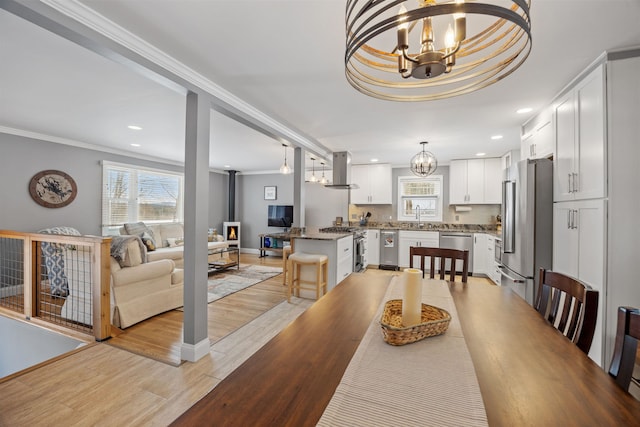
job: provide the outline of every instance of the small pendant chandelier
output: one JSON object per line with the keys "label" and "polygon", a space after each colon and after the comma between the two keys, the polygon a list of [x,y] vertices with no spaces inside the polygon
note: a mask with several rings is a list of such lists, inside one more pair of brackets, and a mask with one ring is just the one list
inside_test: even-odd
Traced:
{"label": "small pendant chandelier", "polygon": [[325,176],[325,163],[323,162],[321,162],[322,168],[322,176],[320,180],[319,181],[320,184],[324,185],[328,184],[328,181],[326,177]]}
{"label": "small pendant chandelier", "polygon": [[314,183],[318,181],[315,175],[315,158],[311,158],[312,162],[312,174],[309,180],[309,182],[310,182]]}
{"label": "small pendant chandelier", "polygon": [[425,150],[425,145],[429,143],[425,141],[426,142],[419,142],[422,146],[422,151],[415,155],[411,160],[410,166],[412,173],[418,176],[422,177],[426,177],[434,173],[437,168],[437,160],[434,155],[430,152]]}
{"label": "small pendant chandelier", "polygon": [[288,166],[287,161],[287,146],[286,144],[282,144],[284,148],[285,152],[284,158],[284,162],[280,168],[280,173],[283,174],[287,174],[291,173],[291,168]]}

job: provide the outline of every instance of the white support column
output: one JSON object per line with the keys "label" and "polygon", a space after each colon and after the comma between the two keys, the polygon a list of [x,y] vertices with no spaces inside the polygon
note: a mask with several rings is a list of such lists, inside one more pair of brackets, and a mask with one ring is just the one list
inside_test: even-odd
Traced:
{"label": "white support column", "polygon": [[194,362],[209,353],[207,298],[207,248],[209,180],[210,115],[211,107],[210,100],[205,96],[190,91],[186,98],[185,182],[184,217],[185,244],[184,249],[184,309],[183,342],[181,349],[181,359]]}
{"label": "white support column", "polygon": [[297,146],[294,150],[294,226],[302,228],[305,227],[305,162],[304,150]]}

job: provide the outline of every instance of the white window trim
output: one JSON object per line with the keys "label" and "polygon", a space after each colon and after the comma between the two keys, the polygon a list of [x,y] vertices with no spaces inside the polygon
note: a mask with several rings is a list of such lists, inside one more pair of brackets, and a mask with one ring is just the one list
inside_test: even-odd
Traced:
{"label": "white window trim", "polygon": [[[107,235],[118,234],[118,230],[122,224],[105,224],[105,209],[104,202],[106,198],[104,193],[107,191],[108,179],[108,172],[112,169],[123,169],[131,171],[144,171],[164,175],[177,177],[179,180],[179,196],[177,202],[177,214],[178,222],[184,222],[184,174],[177,172],[154,168],[130,164],[121,163],[103,160],[101,161],[102,167],[102,192],[101,196],[102,234]],[[127,222],[137,222],[137,194],[130,193],[130,200],[128,218]],[[167,221],[157,220],[153,223],[169,222]]]}
{"label": "white window trim", "polygon": [[[432,215],[422,214],[420,218],[421,222],[443,222],[443,175],[431,175],[431,176],[424,178],[413,176],[399,176],[398,179],[397,206],[397,221],[414,222],[418,221],[415,214],[405,215],[404,208],[404,201],[408,198],[415,199],[436,200],[436,214]],[[408,196],[403,194],[403,183],[410,182],[431,182],[437,182],[438,193],[432,196]]]}

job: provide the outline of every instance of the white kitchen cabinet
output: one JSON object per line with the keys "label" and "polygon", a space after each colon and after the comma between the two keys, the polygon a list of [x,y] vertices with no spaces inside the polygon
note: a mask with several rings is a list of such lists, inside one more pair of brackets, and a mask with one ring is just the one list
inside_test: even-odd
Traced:
{"label": "white kitchen cabinet", "polygon": [[520,154],[520,150],[511,150],[504,154],[501,158],[501,170],[502,174],[500,180],[500,192],[502,189],[502,181],[514,178],[513,173],[515,165],[519,162],[521,158]]}
{"label": "white kitchen cabinet", "polygon": [[337,240],[327,239],[316,239],[299,237],[295,239],[294,247],[296,252],[303,252],[315,254],[325,254],[328,258],[328,276],[327,291],[329,291],[352,273],[353,269],[353,235],[348,235]]}
{"label": "white kitchen cabinet", "polygon": [[500,286],[501,282],[500,264],[496,261],[495,252],[495,241],[501,239],[492,235],[487,235],[487,275],[496,285]]}
{"label": "white kitchen cabinet", "polygon": [[554,201],[580,200],[605,197],[606,158],[605,153],[605,94],[603,66],[599,66],[588,75],[571,91],[554,103],[556,151],[554,161]]}
{"label": "white kitchen cabinet", "polygon": [[521,147],[522,159],[532,159],[547,158],[554,155],[554,140],[551,109],[547,108],[535,117],[528,121],[522,126]]}
{"label": "white kitchen cabinet", "polygon": [[368,204],[392,204],[392,172],[390,164],[374,164],[370,165],[353,165],[351,168],[351,182],[360,188],[350,190],[350,203],[355,205]]}
{"label": "white kitchen cabinet", "polygon": [[353,269],[353,259],[354,255],[353,250],[353,236],[348,236],[338,240],[336,246],[337,259],[336,280],[336,284],[338,284],[352,273]]}
{"label": "white kitchen cabinet", "polygon": [[449,172],[449,204],[453,205],[470,204],[501,204],[501,191],[502,167],[500,158],[490,159],[451,160]]}
{"label": "white kitchen cabinet", "polygon": [[380,261],[380,230],[376,229],[370,229],[366,231],[367,238],[366,253],[365,251],[367,264],[372,265],[378,266]]}
{"label": "white kitchen cabinet", "polygon": [[484,170],[484,204],[502,204],[502,188],[501,184],[503,175],[501,163],[501,158],[490,158],[484,160],[485,165]]}
{"label": "white kitchen cabinet", "polygon": [[[604,300],[605,233],[606,203],[605,199],[562,202],[554,203],[553,250],[553,270],[578,279],[600,292],[600,301]],[[599,321],[597,326],[589,356],[598,363],[602,365],[602,326],[603,322]],[[599,303],[598,319],[602,319],[604,314],[603,304]]]}
{"label": "white kitchen cabinet", "polygon": [[[409,268],[410,248],[412,246],[425,247],[430,247],[439,248],[439,232],[435,231],[417,231],[399,230],[399,243],[398,248],[399,252],[398,261],[400,268]],[[419,268],[419,259],[417,256],[414,260],[414,268]]]}
{"label": "white kitchen cabinet", "polygon": [[489,236],[484,233],[474,233],[473,260],[473,264],[470,269],[472,270],[474,275],[483,274],[487,275],[489,267],[488,261],[488,240]]}

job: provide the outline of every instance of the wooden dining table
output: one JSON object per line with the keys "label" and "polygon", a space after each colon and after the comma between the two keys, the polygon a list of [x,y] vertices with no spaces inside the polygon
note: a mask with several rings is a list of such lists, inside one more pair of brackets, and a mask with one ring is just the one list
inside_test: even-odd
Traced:
{"label": "wooden dining table", "polygon": [[[609,375],[543,319],[533,308],[511,290],[488,284],[448,282],[476,373],[489,425],[494,426],[627,426],[640,424],[640,402],[619,388]],[[361,340],[379,308],[391,277],[360,274],[353,274],[323,297],[240,366],[191,408],[173,422],[175,426],[210,425],[249,425],[308,426],[316,425],[332,397]]]}

